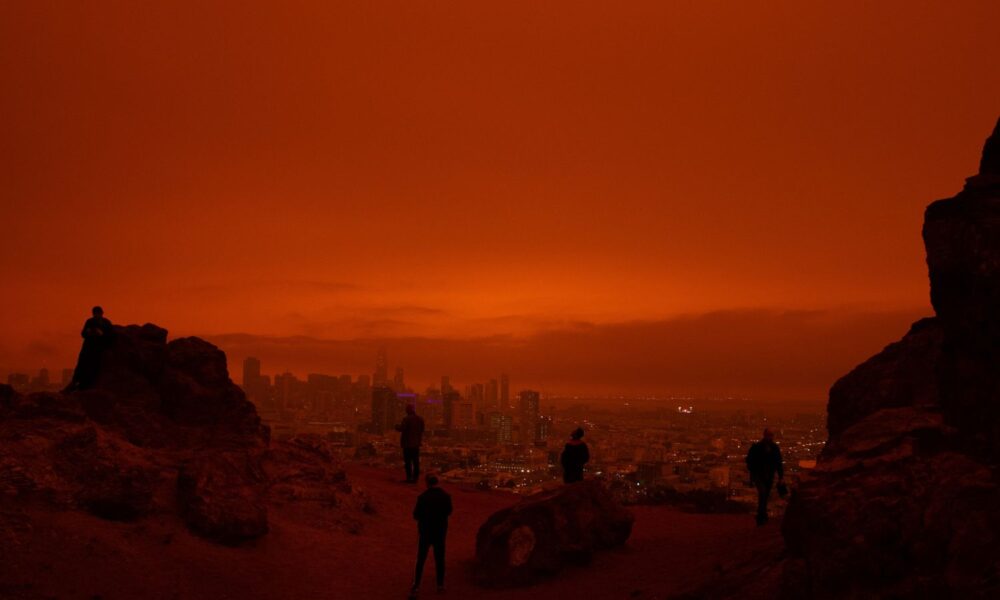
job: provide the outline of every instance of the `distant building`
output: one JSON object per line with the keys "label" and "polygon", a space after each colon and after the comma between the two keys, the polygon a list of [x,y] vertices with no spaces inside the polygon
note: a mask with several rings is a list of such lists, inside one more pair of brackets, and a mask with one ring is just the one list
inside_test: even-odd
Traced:
{"label": "distant building", "polygon": [[10,373],[8,377],[7,383],[17,391],[22,392],[27,391],[30,385],[30,378],[27,374],[21,373]]}
{"label": "distant building", "polygon": [[540,395],[537,391],[529,390],[524,390],[519,393],[519,426],[521,434],[520,442],[524,444],[535,443],[541,441],[539,428],[540,406]]}
{"label": "distant building", "polygon": [[443,419],[443,424],[446,429],[451,430],[456,427],[456,415],[457,405],[461,400],[461,396],[453,390],[442,391]]}
{"label": "distant building", "polygon": [[48,388],[50,384],[50,379],[49,370],[46,368],[40,368],[38,375],[32,382],[32,387],[39,390],[44,390]]}
{"label": "distant building", "polygon": [[488,414],[488,420],[489,428],[493,433],[495,437],[495,441],[499,443],[512,443],[513,420],[511,416],[495,411]]}
{"label": "distant building", "polygon": [[483,412],[488,414],[494,411],[498,411],[500,409],[499,402],[499,391],[497,379],[491,379],[486,385],[484,395],[484,403]]}
{"label": "distant building", "polygon": [[509,397],[509,377],[506,373],[500,375],[499,391],[500,393],[500,408],[501,412],[508,413],[511,409]]}
{"label": "distant building", "polygon": [[451,385],[450,381],[450,377],[446,375],[441,377],[441,388],[440,390],[443,398],[445,394],[454,391]]}
{"label": "distant building", "polygon": [[387,353],[385,347],[380,347],[377,352],[376,356],[375,371],[372,380],[372,386],[379,387],[387,386],[391,383],[388,378],[388,364]]}
{"label": "distant building", "polygon": [[393,386],[396,391],[402,393],[406,391],[404,379],[404,371],[402,367],[397,367],[395,371],[393,382]]}
{"label": "distant building", "polygon": [[397,396],[395,391],[390,388],[383,386],[376,386],[371,389],[371,432],[380,435],[390,430],[395,423],[394,420],[396,410]]}
{"label": "distant building", "polygon": [[247,357],[243,363],[243,388],[244,392],[250,401],[257,403],[261,402],[264,398],[265,387],[261,377],[261,364],[258,358],[252,357]]}

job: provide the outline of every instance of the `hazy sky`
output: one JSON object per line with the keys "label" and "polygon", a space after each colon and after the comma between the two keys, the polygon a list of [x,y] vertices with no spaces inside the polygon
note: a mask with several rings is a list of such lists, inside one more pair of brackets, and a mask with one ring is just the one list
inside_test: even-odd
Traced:
{"label": "hazy sky", "polygon": [[262,356],[265,370],[369,371],[378,338],[421,388],[443,371],[462,383],[510,369],[514,383],[556,391],[688,392],[822,398],[833,379],[904,332],[911,319],[930,313],[920,228],[924,205],[959,191],[1000,111],[999,2],[574,2],[161,2],[5,2],[0,5],[0,184],[4,221],[0,245],[0,369],[69,366],[78,350],[78,330],[91,305],[101,303],[115,322],[156,322],[177,335],[208,335],[237,361],[250,352]]}

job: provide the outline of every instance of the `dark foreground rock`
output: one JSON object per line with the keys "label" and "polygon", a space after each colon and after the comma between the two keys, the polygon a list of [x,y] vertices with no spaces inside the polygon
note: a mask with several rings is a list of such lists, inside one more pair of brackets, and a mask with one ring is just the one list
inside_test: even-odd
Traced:
{"label": "dark foreground rock", "polygon": [[997,162],[1000,121],[985,148],[979,174],[970,178],[961,194],[928,206],[923,230],[935,317],[917,322],[906,336],[857,368],[832,386],[828,408],[830,437],[816,468],[793,494],[782,526],[789,557],[783,569],[783,595],[788,598],[1000,598],[1000,253],[1000,167]]}
{"label": "dark foreground rock", "polygon": [[564,486],[558,490],[527,499],[514,506],[495,513],[478,530],[476,548],[476,581],[484,586],[511,586],[526,585],[553,574],[568,565],[587,564],[595,551],[624,545],[631,533],[634,516],[614,500],[611,495],[598,481],[586,481]]}
{"label": "dark foreground rock", "polygon": [[[101,368],[94,387],[83,392],[22,394],[0,384],[0,501],[4,506],[35,505],[55,510],[79,510],[108,520],[135,521],[151,514],[176,514],[194,533],[224,544],[238,544],[268,533],[268,503],[280,497],[283,502],[317,498],[332,512],[363,512],[367,500],[350,487],[333,453],[319,441],[270,443],[268,430],[242,391],[229,378],[224,352],[197,337],[168,341],[166,330],[150,325],[116,327],[114,341],[101,357]],[[358,521],[350,521],[350,529],[357,530]],[[346,519],[330,518],[334,526]]]}

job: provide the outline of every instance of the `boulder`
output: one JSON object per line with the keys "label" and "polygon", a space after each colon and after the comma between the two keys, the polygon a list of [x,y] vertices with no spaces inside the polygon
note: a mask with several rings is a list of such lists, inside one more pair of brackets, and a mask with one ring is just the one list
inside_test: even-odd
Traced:
{"label": "boulder", "polygon": [[215,541],[229,545],[236,545],[260,537],[268,532],[267,509],[264,496],[265,490],[265,477],[259,462],[259,457],[243,452],[211,453],[194,458],[180,468],[177,480],[177,498],[182,517],[193,532]]}
{"label": "boulder", "polygon": [[478,583],[485,586],[513,586],[526,585],[553,574],[568,565],[582,565],[588,563],[595,551],[623,545],[630,535],[634,518],[632,514],[616,502],[608,491],[598,481],[587,481],[564,486],[556,490],[523,500],[518,504],[495,513],[481,526],[477,534],[475,575]]}
{"label": "boulder", "polygon": [[917,322],[900,342],[894,343],[838,381],[831,390],[828,408],[829,439],[815,467],[793,492],[782,526],[788,557],[783,568],[783,598],[1000,597],[1000,402],[1000,167],[997,163],[1000,121],[985,147],[979,175],[969,178],[963,191],[953,198],[933,202],[926,211],[923,230],[935,317]]}

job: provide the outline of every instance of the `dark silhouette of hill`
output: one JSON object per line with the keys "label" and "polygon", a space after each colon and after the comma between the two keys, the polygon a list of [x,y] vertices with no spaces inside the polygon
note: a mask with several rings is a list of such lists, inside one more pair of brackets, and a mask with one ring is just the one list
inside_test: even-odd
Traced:
{"label": "dark silhouette of hill", "polygon": [[932,203],[926,210],[923,230],[935,316],[916,322],[905,337],[854,369],[831,388],[828,409],[829,440],[814,471],[793,494],[782,528],[790,557],[784,569],[784,595],[789,598],[954,597],[1000,597],[1000,490],[996,473],[1000,456],[1000,121],[984,147],[980,170],[955,197]]}

